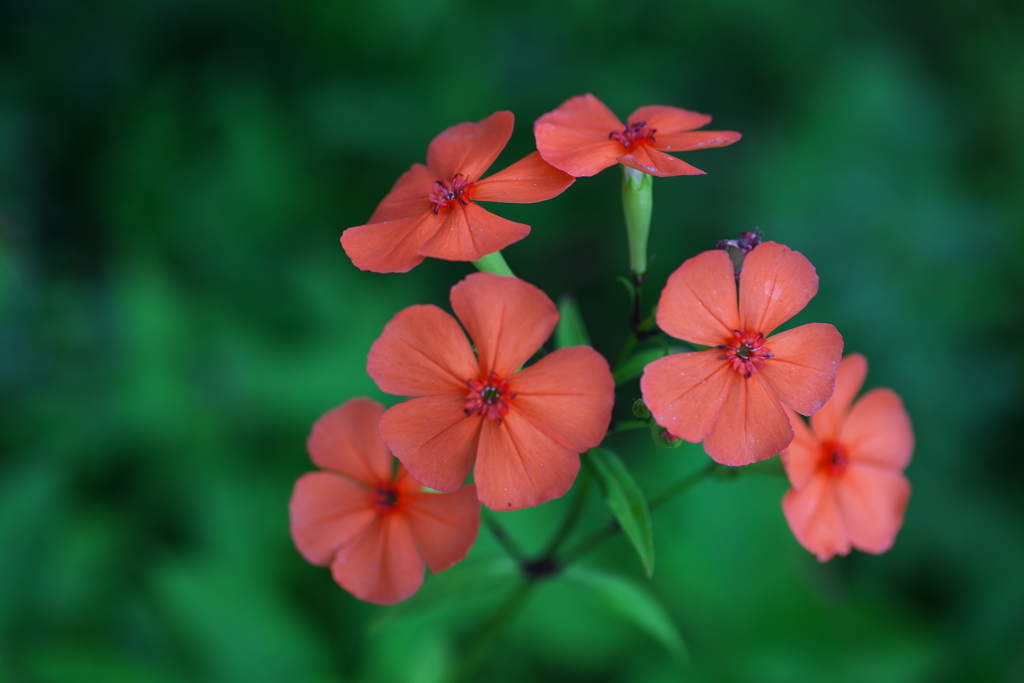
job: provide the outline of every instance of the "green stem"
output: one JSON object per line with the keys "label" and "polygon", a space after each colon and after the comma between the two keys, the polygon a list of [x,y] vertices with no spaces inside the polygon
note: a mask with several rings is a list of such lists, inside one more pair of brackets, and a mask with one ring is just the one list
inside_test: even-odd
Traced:
{"label": "green stem", "polygon": [[[656,498],[649,503],[648,508],[652,511],[688,489],[710,474],[716,471],[720,466],[712,461],[704,468],[681,479]],[[606,541],[621,533],[621,528],[614,520],[612,523],[585,539],[569,552],[561,562],[562,567],[570,564]]]}
{"label": "green stem", "polygon": [[455,674],[449,679],[450,683],[461,683],[470,680],[501,634],[523,606],[536,581],[525,579],[508,598],[493,616],[490,621],[481,628],[466,651]]}
{"label": "green stem", "polygon": [[627,339],[623,347],[612,365],[613,371],[621,367],[624,362],[629,358],[629,354],[631,353],[637,342],[637,338],[635,334],[631,334]]}
{"label": "green stem", "polygon": [[615,433],[649,427],[649,420],[632,420],[634,421],[622,422],[615,425],[608,430],[608,434]]}
{"label": "green stem", "polygon": [[496,251],[476,261],[473,261],[473,265],[481,272],[487,272],[505,276],[515,277],[500,251]]}
{"label": "green stem", "polygon": [[581,474],[582,484],[570,510],[558,531],[552,538],[541,557],[548,560],[553,557],[555,553],[574,528],[584,508],[591,484],[592,478],[585,468]]}
{"label": "green stem", "polygon": [[525,554],[518,546],[514,540],[497,520],[494,513],[487,508],[483,508],[483,520],[495,538],[509,556],[517,562],[520,566],[524,566],[528,561]]}
{"label": "green stem", "polygon": [[686,491],[705,477],[711,474],[721,466],[712,460],[704,468],[681,479],[650,501],[648,507],[652,511],[664,504],[676,496]]}

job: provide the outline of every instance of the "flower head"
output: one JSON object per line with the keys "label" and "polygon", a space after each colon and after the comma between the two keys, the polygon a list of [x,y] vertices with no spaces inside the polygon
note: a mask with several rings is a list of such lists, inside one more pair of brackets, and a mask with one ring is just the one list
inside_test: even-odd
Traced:
{"label": "flower head", "polygon": [[811,418],[810,429],[798,415],[789,413],[796,437],[781,457],[792,486],[783,499],[783,511],[797,541],[824,562],[836,554],[846,555],[852,546],[868,553],[882,553],[890,548],[902,524],[910,493],[910,486],[903,472],[911,459],[914,437],[909,417],[898,395],[888,389],[874,389],[853,402],[866,377],[867,363],[863,356],[856,354],[843,358],[837,374],[835,393],[829,402]]}
{"label": "flower head", "polygon": [[574,179],[549,165],[535,152],[505,169],[486,178],[481,178],[511,138],[514,118],[511,112],[500,111],[477,123],[461,123],[442,132],[429,144],[426,165],[415,164],[401,176],[379,205],[367,224],[346,229],[341,238],[343,248],[358,268],[378,272],[407,272],[428,257],[457,261],[475,261],[526,237],[531,227],[501,218],[482,208],[477,202],[534,203],[555,197],[571,185]]}
{"label": "flower head", "polygon": [[555,110],[542,116],[535,122],[534,129],[538,150],[545,161],[573,176],[591,176],[617,163],[654,176],[669,176],[703,174],[700,170],[665,152],[681,152],[700,148],[725,146],[740,140],[741,134],[730,131],[694,131],[712,121],[710,116],[674,107],[653,105],[638,108],[624,125],[600,100],[590,94],[571,98]]}
{"label": "flower head", "polygon": [[313,565],[330,565],[335,582],[361,600],[390,605],[412,596],[423,583],[424,564],[434,573],[445,570],[466,556],[478,533],[480,509],[473,485],[466,486],[452,493],[427,492],[402,466],[398,466],[376,430],[384,408],[369,399],[355,399],[325,414],[315,424],[306,445],[314,463],[325,470],[303,475],[296,483],[290,503],[291,533],[298,551]]}
{"label": "flower head", "polygon": [[456,490],[475,466],[475,480],[480,501],[492,509],[505,510],[537,505],[564,494],[571,486],[580,467],[578,454],[601,443],[610,421],[614,384],[606,359],[589,347],[581,346],[558,349],[527,368],[521,368],[552,333],[559,317],[556,307],[542,291],[520,279],[476,272],[451,288],[451,307],[475,344],[475,354],[455,318],[433,305],[414,306],[401,311],[390,321],[370,351],[367,371],[383,391],[412,398],[385,411],[380,427],[381,437],[415,477],[436,490]]}
{"label": "flower head", "polygon": [[661,296],[657,312],[657,324],[668,334],[691,343],[713,347],[703,351],[670,355],[648,364],[641,381],[643,397],[657,423],[688,442],[704,441],[704,449],[714,460],[725,465],[743,465],[765,459],[784,449],[794,438],[784,405],[808,416],[816,412],[831,396],[842,349],[842,338],[831,324],[811,323],[771,336],[775,329],[802,309],[817,291],[818,279],[813,267],[803,255],[775,242],[765,242],[748,252],[739,280],[738,295],[732,262],[725,250],[710,250],[688,260],[671,275]]}

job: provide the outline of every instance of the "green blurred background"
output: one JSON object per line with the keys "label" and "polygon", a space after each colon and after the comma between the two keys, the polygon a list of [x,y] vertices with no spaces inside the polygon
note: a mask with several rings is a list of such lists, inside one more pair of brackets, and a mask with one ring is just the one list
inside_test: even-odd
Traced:
{"label": "green blurred background", "polygon": [[[857,554],[821,565],[792,539],[779,508],[786,482],[769,476],[707,482],[654,515],[658,567],[647,590],[665,605],[692,653],[684,664],[580,585],[563,578],[542,584],[480,670],[488,681],[1024,681],[1024,469],[1020,452],[1024,277],[1024,7],[995,0],[806,3],[745,0],[628,3],[596,0],[471,4],[446,1],[319,2],[6,0],[0,14],[0,681],[432,681],[445,674],[509,588],[505,580],[468,585],[500,550],[485,531],[467,562],[425,584],[460,591],[460,600],[391,610],[359,603],[334,585],[327,570],[305,565],[289,541],[286,506],[295,478],[311,468],[303,446],[309,426],[325,410],[361,394],[391,403],[365,375],[365,354],[389,317],[413,302],[447,305],[447,289],[470,270],[466,264],[428,262],[405,276],[356,271],[337,243],[342,229],[363,223],[400,173],[424,157],[429,140],[446,127],[509,108],[518,126],[496,169],[532,151],[531,122],[571,96],[592,91],[623,118],[642,104],[670,104],[713,114],[711,129],[736,129],[745,135],[737,145],[687,156],[708,175],[656,181],[651,293],[683,259],[754,226],[810,257],[821,277],[820,293],[796,322],[829,321],[871,362],[867,386],[891,386],[904,397],[918,432],[907,521],[892,551],[880,557]],[[615,354],[628,301],[615,276],[626,272],[616,170],[610,169],[544,204],[497,207],[502,216],[533,224],[534,234],[504,252],[514,271],[551,294],[575,291],[600,352]],[[659,451],[642,435],[611,442],[649,492],[707,461],[698,448]],[[539,549],[567,506],[565,500],[503,517],[525,547]],[[586,558],[586,566],[645,582],[628,545],[618,538]],[[591,527],[606,520],[600,500],[591,499]],[[639,394],[635,384],[618,392],[624,406]]]}

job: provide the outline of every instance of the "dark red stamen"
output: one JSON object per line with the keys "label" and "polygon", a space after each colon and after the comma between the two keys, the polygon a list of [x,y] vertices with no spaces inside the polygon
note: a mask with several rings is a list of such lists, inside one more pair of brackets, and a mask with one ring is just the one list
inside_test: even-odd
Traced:
{"label": "dark red stamen", "polygon": [[487,379],[469,380],[467,384],[469,388],[464,409],[465,414],[469,416],[475,413],[491,420],[497,420],[499,424],[510,409],[510,401],[516,397],[517,393],[508,391],[508,382],[492,371]]}
{"label": "dark red stamen", "polygon": [[388,511],[392,509],[398,504],[399,498],[398,494],[393,485],[387,484],[376,487],[376,505],[379,511]]}
{"label": "dark red stamen", "polygon": [[828,469],[834,477],[840,475],[848,468],[849,460],[846,450],[841,444],[828,442],[822,444],[821,459],[821,467]]}
{"label": "dark red stamen", "polygon": [[428,201],[434,204],[433,213],[437,214],[442,206],[449,207],[456,201],[463,205],[468,205],[471,198],[470,190],[477,184],[467,179],[460,173],[456,173],[449,183],[439,180],[435,182],[433,189],[428,196]]}
{"label": "dark red stamen", "polygon": [[608,138],[618,140],[626,148],[638,140],[648,139],[652,142],[656,141],[654,134],[658,131],[653,128],[647,128],[646,122],[636,122],[627,125],[620,134],[614,131],[609,133]]}
{"label": "dark red stamen", "polygon": [[760,332],[742,332],[734,329],[734,342],[730,345],[722,345],[715,347],[727,352],[718,359],[729,361],[733,370],[747,378],[756,372],[763,366],[765,361],[774,357],[769,348],[766,347],[764,334]]}

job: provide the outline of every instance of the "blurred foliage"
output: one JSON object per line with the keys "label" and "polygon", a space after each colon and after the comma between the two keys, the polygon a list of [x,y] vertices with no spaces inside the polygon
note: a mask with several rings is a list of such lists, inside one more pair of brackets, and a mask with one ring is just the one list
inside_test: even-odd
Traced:
{"label": "blurred foliage", "polygon": [[[363,223],[400,173],[425,156],[427,142],[445,127],[510,108],[519,125],[498,166],[532,150],[531,122],[572,95],[593,92],[622,117],[643,104],[669,104],[712,113],[714,128],[742,131],[739,144],[686,157],[709,175],[656,181],[649,300],[683,259],[754,226],[809,256],[821,275],[821,291],[797,321],[831,321],[871,363],[867,386],[891,386],[905,397],[918,437],[906,525],[892,550],[881,558],[857,554],[822,565],[793,541],[780,512],[783,480],[754,476],[705,483],[653,514],[657,569],[647,590],[664,604],[692,654],[684,665],[582,583],[558,578],[539,585],[482,668],[489,681],[901,681],[1024,680],[1024,472],[1015,423],[1022,413],[1024,184],[1024,6],[997,0],[799,3],[732,0],[628,4],[603,0],[466,5],[445,0],[251,2],[6,0],[0,17],[0,681],[432,681],[441,679],[513,582],[473,573],[502,554],[484,531],[468,562],[445,575],[460,597],[380,620],[387,610],[358,603],[298,556],[289,540],[286,508],[293,480],[311,467],[302,447],[308,428],[326,410],[360,394],[387,401],[363,372],[367,349],[394,312],[413,303],[447,304],[447,289],[468,271],[466,264],[429,262],[403,277],[358,272],[336,241],[344,228]],[[619,345],[629,300],[614,276],[627,271],[616,171],[605,172],[540,205],[502,206],[501,215],[533,225],[533,235],[505,251],[513,270],[555,297],[572,291],[597,349],[610,356]],[[659,451],[644,432],[610,440],[648,493],[707,462],[698,446]],[[527,550],[539,550],[568,508],[562,500],[502,517]],[[640,586],[644,576],[625,539],[617,538],[586,558],[585,570],[610,569]],[[602,502],[590,497],[594,528],[609,520]],[[623,408],[640,394],[634,382],[618,392]]]}

